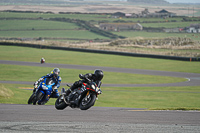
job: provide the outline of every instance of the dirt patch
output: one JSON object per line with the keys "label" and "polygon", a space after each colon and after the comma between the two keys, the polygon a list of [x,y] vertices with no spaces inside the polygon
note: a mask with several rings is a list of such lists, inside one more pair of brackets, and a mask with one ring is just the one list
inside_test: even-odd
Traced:
{"label": "dirt patch", "polygon": [[0,85],[0,98],[8,98],[14,95],[14,93],[9,89],[5,87],[1,84]]}

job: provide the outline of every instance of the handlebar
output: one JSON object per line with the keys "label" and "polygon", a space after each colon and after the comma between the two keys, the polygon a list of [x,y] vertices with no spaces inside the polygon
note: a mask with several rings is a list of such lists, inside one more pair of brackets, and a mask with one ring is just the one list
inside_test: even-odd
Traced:
{"label": "handlebar", "polygon": [[69,87],[71,87],[71,85],[67,84],[65,84]]}

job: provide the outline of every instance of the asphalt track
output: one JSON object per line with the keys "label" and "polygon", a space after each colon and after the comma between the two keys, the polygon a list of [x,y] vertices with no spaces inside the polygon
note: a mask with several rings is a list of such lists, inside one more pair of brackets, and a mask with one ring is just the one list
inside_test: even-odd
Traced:
{"label": "asphalt track", "polygon": [[39,106],[41,105],[18,105],[0,104],[0,132],[12,132],[16,133],[39,132],[67,132],[84,133],[88,132],[93,133],[159,133],[199,133],[200,129],[200,112],[196,111],[147,111],[143,109],[124,108],[104,107],[92,107],[91,109],[84,111],[77,109],[66,108],[65,110],[56,110],[53,106],[45,105]]}
{"label": "asphalt track", "polygon": [[[78,109],[74,109],[68,108],[60,111],[56,110],[54,106],[50,106],[46,105],[42,106],[36,105],[37,106],[29,105],[20,105],[0,104],[0,132],[12,132],[16,133],[39,132],[67,132],[84,133],[84,132],[99,133],[155,133],[159,132],[164,133],[200,133],[200,111],[148,111],[144,109],[124,108],[98,107],[93,107],[86,111],[82,111]],[[146,85],[144,84],[140,85],[132,84],[127,85],[125,84],[120,84],[116,85],[112,84],[105,84],[102,86],[127,86],[131,87],[142,86],[200,86],[200,74],[187,73],[171,72],[149,70],[131,69],[120,68],[104,67],[85,66],[79,65],[57,64],[46,63],[44,64],[30,62],[8,61],[0,60],[0,64],[26,65],[27,66],[54,67],[76,69],[92,70],[97,69],[102,69],[103,71],[116,72],[129,73],[151,75],[169,76],[186,78],[189,80],[186,82],[167,84],[150,84]],[[22,82],[0,81],[0,83],[4,83],[33,84],[28,82]]]}

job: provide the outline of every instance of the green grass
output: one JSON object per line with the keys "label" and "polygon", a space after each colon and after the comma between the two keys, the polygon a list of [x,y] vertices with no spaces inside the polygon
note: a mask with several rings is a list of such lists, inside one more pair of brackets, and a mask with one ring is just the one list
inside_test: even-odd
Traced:
{"label": "green grass", "polygon": [[[23,13],[5,12],[0,12],[0,18],[40,18],[38,17],[45,18],[63,18],[78,19],[88,21],[92,21],[90,20],[97,21],[106,21],[111,22],[119,20],[128,21],[136,22],[141,21],[139,22],[148,21],[166,21],[165,19],[161,18],[111,18],[111,16],[110,15],[102,14],[101,15],[95,14],[56,14],[38,13]],[[181,18],[168,18],[170,19],[166,19],[169,21],[173,20],[180,21],[183,19]]]}
{"label": "green grass", "polygon": [[74,23],[60,22],[53,21],[35,20],[4,20],[0,21],[0,37],[6,37],[13,38],[11,37],[20,38],[37,38],[41,37],[56,38],[67,38],[86,39],[98,39],[96,38],[103,39],[109,39],[108,37],[102,36],[86,30],[76,30],[80,28],[81,28]]}
{"label": "green grass", "polygon": [[43,37],[52,38],[67,38],[84,39],[98,39],[96,38],[103,39],[109,39],[109,38],[96,34],[86,30],[57,30],[53,31],[39,30],[33,30],[29,31],[0,31],[0,37],[6,37],[13,38],[11,37],[20,38],[38,38],[40,37],[45,38]]}
{"label": "green grass", "polygon": [[[168,109],[172,110],[173,109],[177,110],[178,109],[187,110],[191,110],[189,109],[195,110],[200,108],[200,92],[199,87],[144,87],[124,88],[126,87],[119,88],[115,87],[115,88],[111,87],[111,88],[104,87],[103,89],[102,87],[103,94],[99,95],[98,99],[95,104],[95,106],[108,107],[116,107],[137,108],[142,108],[153,109],[155,110],[160,109],[164,110]],[[25,90],[33,87],[29,85],[9,84],[2,84],[5,88],[9,88],[14,94],[14,96],[13,97],[5,98],[0,98],[0,103],[15,104],[27,104],[27,101],[30,96],[32,92],[31,90]],[[50,99],[50,101],[46,104],[49,105],[54,105],[56,99]],[[62,86],[60,87],[64,87],[66,86]]]}
{"label": "green grass", "polygon": [[[20,89],[23,88],[32,88],[32,86],[28,85],[11,84],[1,84],[0,83],[1,87],[3,85],[3,87],[8,89],[12,91],[15,94],[12,97],[0,98],[0,103],[13,104],[27,104],[27,102],[29,98],[32,93],[32,91],[24,89]],[[50,103],[49,101],[49,103],[53,105],[53,103]],[[53,98],[51,101],[54,100]]]}
{"label": "green grass", "polygon": [[23,30],[32,30],[34,27],[34,30],[41,29],[75,29],[80,28],[80,27],[73,23],[69,23],[65,22],[66,23],[54,21],[35,20],[1,20],[0,23],[0,29],[3,30],[17,30],[15,29],[20,30],[18,29]]}
{"label": "green grass", "polygon": [[199,68],[200,66],[199,62],[191,62],[171,60],[154,59],[150,58],[142,58],[134,57],[122,56],[114,55],[98,54],[82,52],[64,51],[60,50],[40,49],[30,48],[11,46],[0,46],[0,60],[14,60],[18,61],[39,62],[42,57],[44,57],[45,58],[47,63],[71,64],[82,65],[100,66],[113,67],[125,68],[142,69],[155,70],[170,71],[183,72],[196,73],[200,73],[200,69]]}
{"label": "green grass", "polygon": [[125,107],[146,108],[176,108],[180,107],[189,108],[200,108],[200,92],[199,87],[135,87],[133,88],[104,88],[103,93],[103,95],[100,95],[99,98],[98,103],[97,101],[96,106],[103,106],[108,107],[110,106],[115,107]]}
{"label": "green grass", "polygon": [[23,13],[5,12],[0,12],[0,18],[40,18],[38,17],[45,18],[63,18],[78,19],[88,21],[90,21],[94,23],[97,23],[97,21],[103,21],[108,22],[121,21],[138,22],[146,22],[144,21],[152,22],[159,21],[163,22],[170,21],[178,21],[180,23],[181,20],[182,22],[182,18],[170,18],[166,19],[160,18],[112,18],[111,15],[101,14],[102,15],[94,14],[56,14],[38,13]]}
{"label": "green grass", "polygon": [[86,30],[76,30],[80,27],[73,23],[61,22],[52,21],[34,20],[3,20],[1,21],[0,22],[0,37],[6,37],[25,38],[37,38],[42,37],[42,38],[46,37],[51,38],[67,38],[86,39],[97,39],[95,38],[104,39],[109,39],[109,38],[102,36]]}
{"label": "green grass", "polygon": [[[143,75],[137,74],[119,73],[109,72],[105,72],[103,73],[107,76],[104,76],[103,83],[118,84],[151,84],[162,83],[166,83],[183,82],[187,80],[183,78],[160,76]],[[45,67],[36,67],[12,65],[8,65],[0,64],[1,69],[0,74],[1,75],[0,80],[1,80],[5,81],[9,79],[11,81],[32,81],[33,83],[37,80],[42,76],[46,75],[46,74],[51,72],[53,68]],[[60,68],[61,72],[60,76],[62,77],[62,82],[65,83],[73,83],[74,81],[79,80],[78,76],[80,73],[85,74],[89,72],[93,73],[92,69],[91,71],[82,70],[70,69],[66,69]]]}

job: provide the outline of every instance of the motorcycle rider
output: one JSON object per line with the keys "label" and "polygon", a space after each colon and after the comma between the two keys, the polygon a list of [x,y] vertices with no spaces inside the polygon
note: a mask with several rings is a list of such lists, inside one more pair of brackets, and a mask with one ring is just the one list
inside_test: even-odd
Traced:
{"label": "motorcycle rider", "polygon": [[59,93],[57,89],[60,87],[61,79],[60,75],[59,77],[60,72],[59,68],[54,68],[52,72],[51,73],[46,75],[47,76],[43,76],[38,80],[34,83],[34,88],[33,92],[35,92],[37,87],[38,87],[39,83],[43,81],[45,78],[50,78],[48,79],[54,80],[52,81],[56,84],[52,87],[53,92],[51,96],[47,98],[44,100],[48,101],[50,97],[53,98],[57,98],[59,97]]}
{"label": "motorcycle rider", "polygon": [[86,75],[80,74],[79,73],[79,78],[83,80],[75,81],[74,84],[69,88],[71,89],[68,89],[66,93],[70,93],[68,97],[68,102],[70,101],[73,96],[71,93],[73,90],[79,87],[84,83],[90,84],[91,82],[95,82],[100,89],[101,84],[102,84],[101,80],[102,80],[104,75],[102,70],[97,69],[97,70],[94,71],[94,74],[90,73],[84,74]]}

